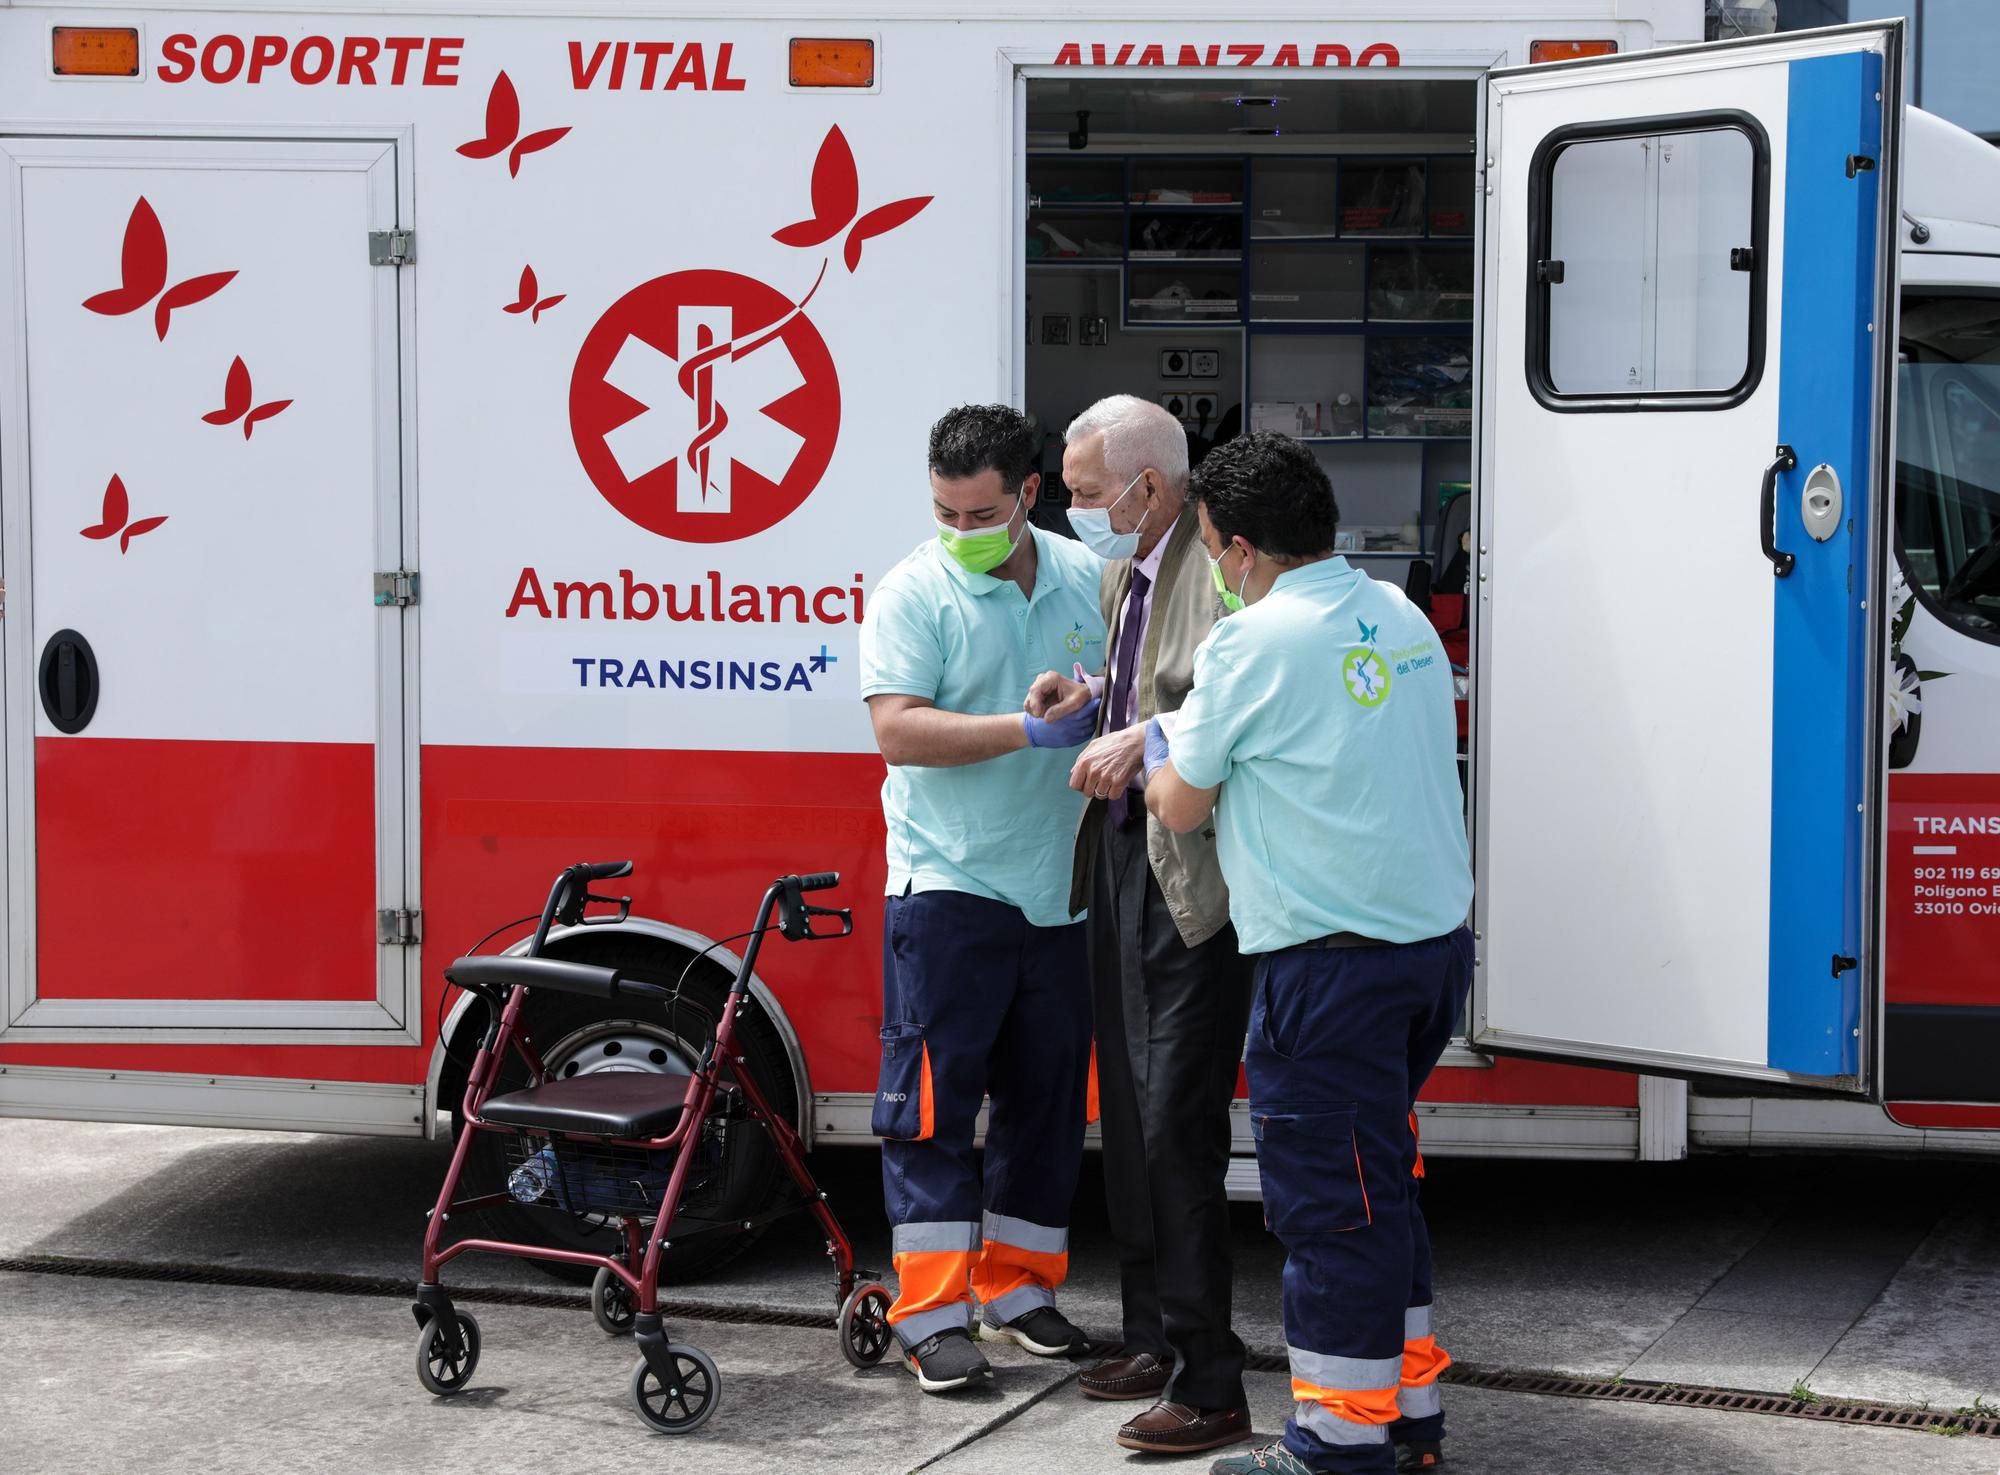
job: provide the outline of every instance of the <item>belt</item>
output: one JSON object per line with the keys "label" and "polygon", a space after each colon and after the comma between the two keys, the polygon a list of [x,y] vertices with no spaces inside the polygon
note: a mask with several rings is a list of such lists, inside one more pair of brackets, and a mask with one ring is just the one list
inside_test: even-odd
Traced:
{"label": "belt", "polygon": [[1280,951],[1367,948],[1387,947],[1395,945],[1350,931],[1341,931],[1300,943]]}

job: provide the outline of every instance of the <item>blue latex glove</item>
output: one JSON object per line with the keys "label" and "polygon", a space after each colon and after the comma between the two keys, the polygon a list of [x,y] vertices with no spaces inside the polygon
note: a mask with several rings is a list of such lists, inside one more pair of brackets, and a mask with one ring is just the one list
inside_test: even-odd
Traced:
{"label": "blue latex glove", "polygon": [[1157,771],[1170,760],[1169,741],[1156,716],[1146,723],[1143,759],[1143,768],[1146,779],[1150,781]]}
{"label": "blue latex glove", "polygon": [[1094,735],[1097,715],[1101,704],[1100,700],[1094,699],[1065,717],[1050,720],[1023,713],[1024,728],[1030,746],[1036,748],[1072,748],[1087,742]]}

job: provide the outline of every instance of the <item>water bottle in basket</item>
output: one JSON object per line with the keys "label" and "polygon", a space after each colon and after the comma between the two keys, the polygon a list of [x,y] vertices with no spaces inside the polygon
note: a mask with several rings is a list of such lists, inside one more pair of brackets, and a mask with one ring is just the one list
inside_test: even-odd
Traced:
{"label": "water bottle in basket", "polygon": [[558,1165],[553,1147],[546,1146],[532,1156],[524,1159],[509,1175],[507,1185],[510,1195],[523,1204],[535,1204],[553,1190],[558,1172]]}

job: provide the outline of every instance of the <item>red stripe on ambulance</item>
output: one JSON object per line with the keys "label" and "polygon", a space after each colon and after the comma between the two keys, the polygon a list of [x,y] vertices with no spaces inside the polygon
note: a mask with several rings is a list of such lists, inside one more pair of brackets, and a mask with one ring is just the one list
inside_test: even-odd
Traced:
{"label": "red stripe on ambulance", "polygon": [[[125,739],[70,736],[36,739],[36,992],[43,999],[146,999],[367,1000],[375,997],[375,750],[372,744]],[[107,924],[107,898],[116,897],[116,923]]]}

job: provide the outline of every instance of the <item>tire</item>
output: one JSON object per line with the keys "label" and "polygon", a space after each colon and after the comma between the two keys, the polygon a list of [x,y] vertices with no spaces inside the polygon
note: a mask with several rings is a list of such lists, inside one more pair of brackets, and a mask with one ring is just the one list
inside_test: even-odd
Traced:
{"label": "tire", "polygon": [[691,1345],[670,1343],[665,1347],[681,1378],[681,1384],[671,1391],[662,1385],[643,1356],[634,1368],[629,1385],[630,1400],[635,1412],[648,1427],[662,1433],[687,1434],[701,1427],[713,1414],[720,1401],[720,1376],[713,1360]]}
{"label": "tire", "polygon": [[845,1300],[839,1312],[838,1331],[842,1352],[853,1367],[864,1370],[878,1365],[890,1347],[893,1336],[886,1318],[892,1301],[885,1287],[874,1283],[865,1283],[856,1287]]}
{"label": "tire", "polygon": [[591,1307],[594,1319],[601,1330],[612,1336],[626,1336],[631,1334],[636,1316],[636,1304],[628,1287],[607,1268],[600,1267],[597,1271],[591,1288]]}
{"label": "tire", "polygon": [[426,1390],[439,1397],[449,1397],[465,1390],[478,1363],[481,1345],[479,1324],[470,1313],[454,1309],[460,1337],[460,1350],[455,1356],[445,1348],[442,1319],[435,1316],[421,1328],[417,1344],[416,1359],[418,1380]]}
{"label": "tire", "polygon": [[[591,1068],[691,1068],[724,1004],[732,975],[720,965],[705,959],[690,971],[678,1009],[636,1001],[601,1001],[563,994],[530,995],[524,1010],[528,1034],[554,1073],[561,1074],[565,1054]],[[720,1169],[684,1197],[682,1211],[706,1219],[746,1219],[762,1214],[784,1191],[790,1180],[765,1130],[745,1116],[729,1123]],[[497,1237],[615,1257],[623,1255],[623,1233],[615,1222],[510,1203],[485,1212]],[[621,969],[634,977],[672,987],[688,964],[689,952],[642,936],[582,933],[550,943],[545,955]],[[790,1063],[776,1030],[759,1009],[740,1017],[736,1046],[766,1091],[772,1109],[796,1123],[797,1103]],[[751,1230],[713,1230],[667,1246],[661,1257],[660,1282],[691,1282],[739,1257],[762,1235],[762,1227]],[[507,1179],[505,1136],[480,1132],[472,1156],[481,1167],[476,1181],[500,1185]],[[622,1050],[612,1066],[604,1053],[611,1045],[631,1043],[643,1034],[658,1036],[654,1049],[665,1053],[634,1067],[622,1063],[639,1058],[635,1050]],[[495,1094],[527,1085],[527,1073],[517,1053],[503,1058]],[[593,1279],[592,1267],[536,1261],[545,1274],[577,1284]]]}

